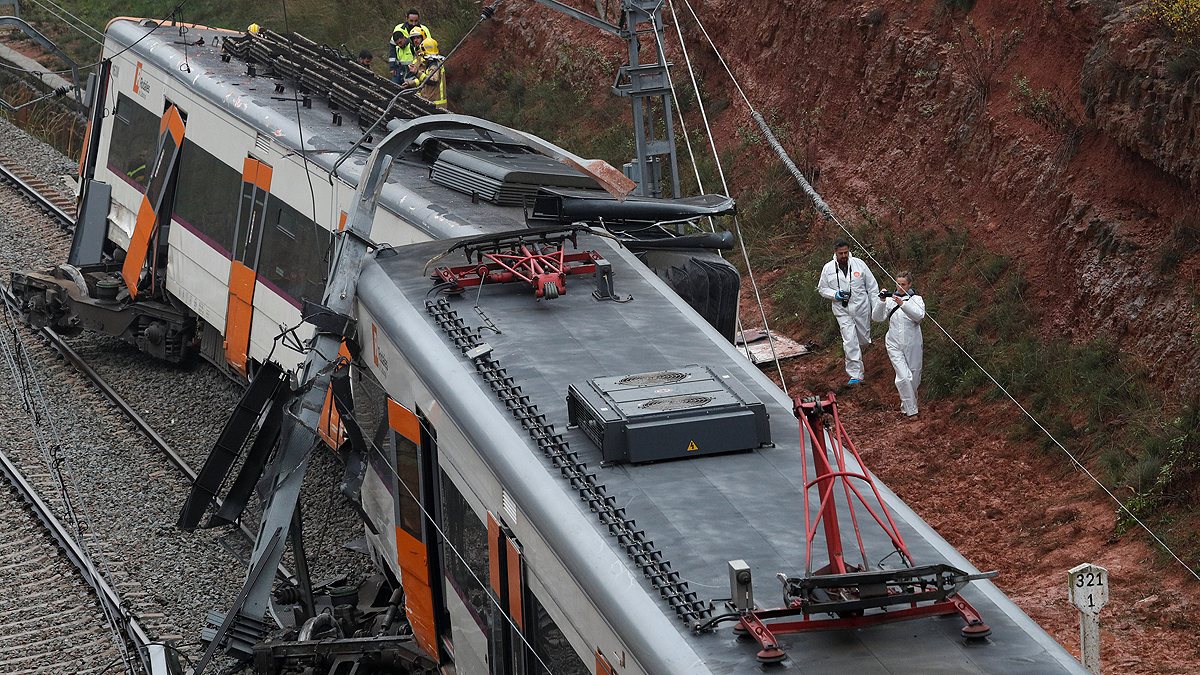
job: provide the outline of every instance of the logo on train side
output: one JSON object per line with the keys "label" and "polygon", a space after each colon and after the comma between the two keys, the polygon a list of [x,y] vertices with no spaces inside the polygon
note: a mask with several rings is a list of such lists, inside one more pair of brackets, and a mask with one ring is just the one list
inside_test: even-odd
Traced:
{"label": "logo on train side", "polygon": [[375,324],[372,324],[372,348],[375,365],[379,367],[386,376],[388,369],[388,364],[385,358],[380,352],[378,347],[377,332],[377,328]]}
{"label": "logo on train side", "polygon": [[690,452],[698,450],[698,446],[696,445],[694,441],[690,441],[688,446],[687,448],[687,452]]}
{"label": "logo on train side", "polygon": [[138,61],[135,71],[134,78],[133,91],[141,97],[146,99],[149,89],[149,81],[142,76],[143,63]]}

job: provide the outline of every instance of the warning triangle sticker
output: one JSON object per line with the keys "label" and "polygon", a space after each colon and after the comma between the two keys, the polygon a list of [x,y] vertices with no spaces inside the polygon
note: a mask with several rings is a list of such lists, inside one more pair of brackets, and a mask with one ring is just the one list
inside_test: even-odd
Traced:
{"label": "warning triangle sticker", "polygon": [[693,451],[698,450],[698,446],[696,445],[694,441],[690,441],[687,450],[689,452]]}

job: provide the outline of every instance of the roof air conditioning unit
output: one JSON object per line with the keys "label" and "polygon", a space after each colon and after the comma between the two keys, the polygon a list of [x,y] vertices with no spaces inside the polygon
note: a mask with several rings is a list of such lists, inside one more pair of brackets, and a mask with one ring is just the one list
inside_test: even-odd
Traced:
{"label": "roof air conditioning unit", "polygon": [[770,428],[764,404],[724,369],[690,365],[681,369],[593,379],[580,386],[569,385],[567,401],[570,425],[579,427],[602,451],[604,461],[636,463],[752,449],[771,444]]}

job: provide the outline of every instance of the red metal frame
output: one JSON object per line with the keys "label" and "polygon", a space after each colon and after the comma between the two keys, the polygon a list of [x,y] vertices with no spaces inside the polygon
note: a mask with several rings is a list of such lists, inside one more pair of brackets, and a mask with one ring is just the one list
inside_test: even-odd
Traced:
{"label": "red metal frame", "polygon": [[[797,603],[795,607],[781,610],[765,610],[743,613],[734,631],[752,636],[763,649],[757,654],[760,661],[771,662],[782,660],[784,653],[774,635],[792,634],[815,631],[852,629],[928,617],[958,614],[968,623],[962,632],[966,636],[973,635],[984,636],[991,630],[983,623],[979,613],[964,599],[959,595],[927,605],[913,604],[907,608],[866,615],[821,619],[816,619],[802,613]],[[800,615],[800,620],[774,622],[768,625],[762,620],[774,617],[789,617]]]}
{"label": "red metal frame", "polygon": [[[845,562],[833,491],[838,482],[842,483],[864,569],[868,566],[868,560],[861,534],[852,494],[886,534],[907,565],[912,565],[912,558],[878,489],[865,466],[856,448],[841,423],[835,395],[831,392],[825,401],[804,401],[798,397],[794,402],[802,433],[810,440],[816,478],[805,485],[805,495],[814,484],[819,488],[820,504],[816,518],[811,516],[808,498],[804,502],[806,530],[806,573],[812,574],[812,549],[818,525],[824,525],[829,563],[815,573],[820,574],[842,574],[852,571]],[[816,410],[817,405],[832,415],[833,423],[830,433],[836,470],[829,462],[825,434],[814,430],[808,416]],[[858,488],[851,482],[852,478],[864,482],[870,487],[883,518],[868,503]],[[850,452],[861,471],[852,471],[847,468],[846,449]],[[807,459],[802,452],[801,457],[804,475],[808,475]]]}
{"label": "red metal frame", "polygon": [[479,254],[491,262],[455,267],[439,267],[434,270],[434,277],[444,282],[455,284],[458,289],[496,283],[525,282],[532,286],[538,299],[545,297],[548,284],[553,284],[552,298],[566,293],[566,279],[567,275],[590,274],[595,272],[597,262],[604,259],[595,251],[567,254],[562,246],[548,245],[540,250],[521,243],[518,248],[506,252],[484,253]]}
{"label": "red metal frame", "polygon": [[[840,575],[868,570],[869,565],[854,502],[858,502],[886,534],[905,565],[912,567],[912,558],[882,496],[840,420],[836,398],[831,392],[825,400],[796,398],[794,402],[802,433],[810,442],[815,478],[805,484],[806,575]],[[961,631],[965,637],[984,637],[991,633],[978,612],[963,598],[956,594],[927,604],[910,603],[904,608],[894,605],[886,611],[849,611],[827,618],[815,618],[805,612],[804,602],[797,597],[785,608],[743,612],[734,631],[754,637],[762,648],[757,657],[762,662],[777,662],[786,657],[775,636],[809,631],[850,629],[925,617],[958,614],[967,624]],[[834,494],[839,482],[842,487],[862,561],[862,567],[846,563]],[[813,573],[813,545],[819,525],[824,528],[829,562]],[[817,487],[820,500],[816,515],[809,508],[808,490]],[[871,505],[855,482],[864,483],[869,486],[877,508]],[[801,453],[803,475],[808,476],[808,458]],[[848,468],[847,449],[858,469]],[[824,413],[830,413],[832,423],[822,423]],[[769,619],[793,619],[766,623]],[[848,583],[847,592],[856,589]]]}

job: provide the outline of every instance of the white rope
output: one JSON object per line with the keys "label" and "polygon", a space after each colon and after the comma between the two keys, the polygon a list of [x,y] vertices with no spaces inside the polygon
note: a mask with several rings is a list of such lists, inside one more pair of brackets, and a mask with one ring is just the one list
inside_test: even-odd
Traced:
{"label": "white rope", "polygon": [[[697,183],[698,190],[702,195],[706,192],[704,187],[681,108],[678,104],[678,98],[673,82],[669,80],[671,85],[673,99],[676,101],[676,110],[684,136],[687,149]],[[701,110],[701,114],[706,117],[700,92],[692,67],[690,57],[685,45],[679,23],[673,7],[668,3],[672,12],[673,22],[686,63],[698,106]],[[735,314],[735,334],[741,336],[742,344],[742,349],[747,359],[753,361],[743,324],[740,318],[740,306]],[[710,231],[715,233],[715,223],[712,215],[707,218],[710,227]],[[718,253],[724,258],[723,252]]]}
{"label": "white rope", "polygon": [[[1079,460],[985,368],[927,311],[926,315],[935,326],[1008,398],[1089,478],[1126,514],[1195,578],[1200,581],[1200,575],[1186,563],[1154,532],[1144,523]],[[700,21],[688,0],[683,0],[723,66],[752,114],[758,114]],[[838,218],[830,212],[826,215],[844,231],[847,235],[883,272],[894,284],[895,278],[887,270]]]}
{"label": "white rope", "polygon": [[[761,296],[748,254],[738,218],[735,212],[733,220],[742,255],[753,290],[774,363],[780,379],[780,385],[790,400],[790,392],[774,344],[774,337],[770,330]],[[725,197],[731,196],[708,119],[687,51],[682,38],[673,4],[668,0],[679,37],[681,46],[696,95],[698,105],[720,177]],[[655,32],[658,45],[660,62],[666,63],[665,48],[660,31]],[[738,325],[748,358],[750,353],[747,339],[741,324],[739,307]],[[677,100],[673,80],[667,68],[667,75],[673,98]]]}

